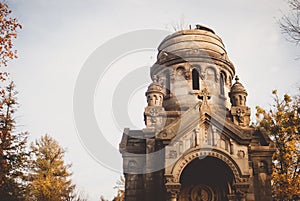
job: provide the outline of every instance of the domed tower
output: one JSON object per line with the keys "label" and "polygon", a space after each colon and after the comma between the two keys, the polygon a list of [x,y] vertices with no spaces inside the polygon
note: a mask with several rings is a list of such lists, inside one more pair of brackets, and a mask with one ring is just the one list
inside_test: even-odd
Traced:
{"label": "domed tower", "polygon": [[159,51],[156,64],[151,69],[151,76],[157,76],[159,81],[164,87],[165,95],[163,105],[166,110],[171,111],[184,111],[197,103],[201,97],[201,93],[204,88],[210,95],[209,105],[219,106],[219,108],[226,108],[230,109],[230,103],[228,95],[231,85],[231,80],[235,73],[234,67],[228,56],[221,38],[216,35],[214,31],[207,27],[199,25],[196,25],[196,29],[186,30],[179,31],[166,37],[162,42],[158,48]]}
{"label": "domed tower", "polygon": [[162,106],[163,98],[165,95],[165,93],[162,86],[157,82],[157,78],[158,77],[154,76],[153,81],[149,86],[147,91],[145,94],[147,98],[147,101],[148,105],[145,109],[144,116],[145,123],[147,127],[148,128],[159,129],[163,126],[164,126],[165,115],[165,111],[163,107]]}
{"label": "domed tower", "polygon": [[250,116],[251,112],[249,107],[246,106],[247,95],[248,95],[246,90],[243,85],[239,82],[239,80],[238,76],[236,76],[235,81],[236,81],[232,86],[229,94],[230,96],[230,100],[232,105],[231,110],[232,120],[234,124],[244,127],[249,126],[250,120]]}
{"label": "domed tower", "polygon": [[230,98],[232,106],[246,106],[246,101],[247,95],[248,95],[246,90],[243,85],[239,82],[239,80],[238,76],[236,76],[235,81],[236,81],[232,86],[230,92]]}
{"label": "domed tower", "polygon": [[236,76],[235,82],[232,86],[231,80],[236,75],[234,66],[228,57],[223,42],[212,29],[197,24],[195,29],[178,31],[166,37],[158,47],[158,54],[156,63],[151,67],[151,77],[153,81],[145,93],[148,105],[145,107],[144,116],[146,127],[141,130],[135,130],[125,129],[120,146],[123,159],[123,168],[125,179],[125,201],[131,201],[195,201],[199,200],[212,201],[271,201],[271,189],[272,155],[275,150],[266,134],[249,126],[250,120],[250,108],[246,106],[247,92]]}

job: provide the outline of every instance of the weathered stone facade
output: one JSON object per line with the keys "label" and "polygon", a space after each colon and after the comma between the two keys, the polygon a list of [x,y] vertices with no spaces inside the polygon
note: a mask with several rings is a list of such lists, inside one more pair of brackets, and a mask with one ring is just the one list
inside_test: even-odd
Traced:
{"label": "weathered stone facade", "polygon": [[125,187],[125,201],[131,201],[163,201],[167,200],[174,201],[263,201],[271,201],[271,184],[270,177],[272,169],[272,155],[275,149],[269,138],[262,132],[255,131],[250,125],[250,109],[246,104],[248,94],[236,76],[234,85],[232,81],[235,75],[235,69],[228,57],[222,40],[209,28],[197,24],[195,30],[182,30],[166,37],[159,46],[157,61],[151,68],[151,77],[153,81],[149,86],[146,94],[148,105],[145,109],[144,115],[146,128],[139,130],[133,130],[125,129],[120,146],[120,151],[123,157],[123,165],[126,182]]}

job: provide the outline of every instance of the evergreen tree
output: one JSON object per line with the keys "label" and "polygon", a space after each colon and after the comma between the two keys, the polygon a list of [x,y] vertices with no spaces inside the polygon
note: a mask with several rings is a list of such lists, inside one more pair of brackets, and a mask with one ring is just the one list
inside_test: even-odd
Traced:
{"label": "evergreen tree", "polygon": [[69,170],[71,166],[70,164],[65,164],[63,159],[65,151],[58,143],[58,142],[48,135],[46,135],[37,140],[30,146],[32,161],[31,160],[29,179],[29,191],[28,200],[33,201],[67,201],[74,200],[74,190],[75,186],[70,178],[71,174]]}
{"label": "evergreen tree", "polygon": [[21,133],[16,131],[16,123],[14,113],[16,110],[18,105],[16,99],[16,93],[14,83],[8,83],[8,72],[3,69],[3,67],[7,66],[9,60],[17,58],[16,50],[14,50],[13,40],[17,37],[17,30],[21,27],[16,18],[11,17],[12,12],[4,1],[0,0],[0,68],[0,79],[1,83],[0,90],[0,201],[15,201],[24,200],[26,188],[25,176],[24,173],[26,169],[27,159],[26,149],[27,133]]}
{"label": "evergreen tree", "polygon": [[16,132],[16,124],[14,116],[17,107],[16,94],[17,94],[13,87],[15,87],[12,81],[8,86],[0,91],[0,157],[0,197],[2,201],[6,201],[11,200],[12,201],[24,200],[24,196],[26,188],[24,180],[24,171],[26,168],[27,160],[28,160],[26,152],[27,133],[20,133]]}
{"label": "evergreen tree", "polygon": [[282,100],[277,96],[277,90],[273,91],[274,99],[274,103],[272,107],[269,111],[265,110],[260,107],[257,107],[257,115],[259,122],[259,126],[265,129],[267,133],[274,142],[276,146],[276,151],[273,157],[273,167],[272,182],[273,196],[275,201],[291,200],[300,195],[300,134],[299,136],[300,129],[300,97],[299,95],[292,97],[286,94]]}

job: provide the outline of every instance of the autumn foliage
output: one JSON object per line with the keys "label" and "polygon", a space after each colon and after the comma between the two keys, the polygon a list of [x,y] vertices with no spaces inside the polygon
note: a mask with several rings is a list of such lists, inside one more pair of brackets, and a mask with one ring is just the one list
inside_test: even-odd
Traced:
{"label": "autumn foliage", "polygon": [[73,200],[74,196],[74,190],[75,186],[72,182],[70,176],[72,175],[69,169],[71,165],[69,164],[65,164],[63,159],[65,151],[58,143],[55,139],[46,134],[47,135],[43,136],[38,140],[31,144],[30,148],[31,152],[31,156],[29,180],[29,184],[28,188],[29,192],[27,199],[31,201],[37,201],[41,200],[46,201],[68,201]]}
{"label": "autumn foliage", "polygon": [[[0,33],[0,67],[8,66],[7,65],[9,60],[16,58],[17,58],[17,52],[14,48],[13,41],[17,36],[17,30],[22,28],[21,24],[19,24],[16,18],[11,17],[11,12],[12,12],[5,3],[1,2],[0,3],[0,28],[1,26]],[[4,78],[7,72],[3,72],[3,69],[1,69],[0,74],[0,79]]]}
{"label": "autumn foliage", "polygon": [[278,201],[291,200],[300,195],[300,133],[299,135],[300,127],[300,96],[299,94],[293,97],[286,94],[281,100],[274,89],[273,94],[274,99],[273,104],[270,110],[265,110],[261,107],[257,107],[257,114],[259,125],[259,127],[263,128],[274,142],[276,146],[276,151],[273,157],[273,163],[272,186],[274,200]]}

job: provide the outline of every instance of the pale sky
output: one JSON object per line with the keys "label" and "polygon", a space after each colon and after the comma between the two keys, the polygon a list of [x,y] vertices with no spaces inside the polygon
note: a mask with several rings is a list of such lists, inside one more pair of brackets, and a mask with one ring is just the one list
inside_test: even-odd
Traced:
{"label": "pale sky", "polygon": [[[185,23],[193,26],[198,23],[210,26],[223,41],[230,59],[234,64],[241,81],[248,91],[248,103],[254,115],[256,105],[267,107],[271,101],[271,91],[277,88],[280,94],[293,91],[299,86],[299,73],[300,53],[299,48],[288,42],[281,35],[277,21],[288,9],[286,1],[280,0],[251,0],[246,1],[234,0],[220,1],[212,0],[208,1],[196,0],[185,1],[171,0],[154,0],[150,1],[142,0],[124,0],[120,1],[101,0],[11,0],[8,4],[23,26],[15,43],[20,58],[9,63],[9,68],[12,76],[16,83],[19,96],[20,108],[18,112],[18,122],[22,125],[20,129],[30,131],[30,141],[38,138],[46,132],[59,141],[61,145],[67,149],[66,161],[71,161],[74,181],[80,190],[84,192],[91,201],[99,200],[100,195],[104,195],[107,199],[111,199],[116,192],[113,188],[121,173],[104,167],[91,156],[83,146],[77,132],[73,114],[73,96],[75,84],[80,71],[88,58],[98,47],[121,34],[137,30],[152,29],[159,29],[173,32],[172,26],[184,19]],[[113,64],[110,69],[99,83],[95,92],[95,114],[97,118],[97,122],[107,140],[117,149],[122,135],[122,128],[117,127],[112,116],[112,97],[117,85],[127,73],[139,67],[149,66],[155,62],[155,51],[143,51],[124,56]],[[146,105],[144,94],[146,85],[136,87],[136,91],[129,96],[128,107],[130,118],[137,127],[143,128],[143,109]],[[99,68],[106,68],[99,61]],[[100,117],[103,113],[108,114],[106,118]],[[121,156],[113,160],[121,161]],[[144,76],[147,82],[148,74]]]}

